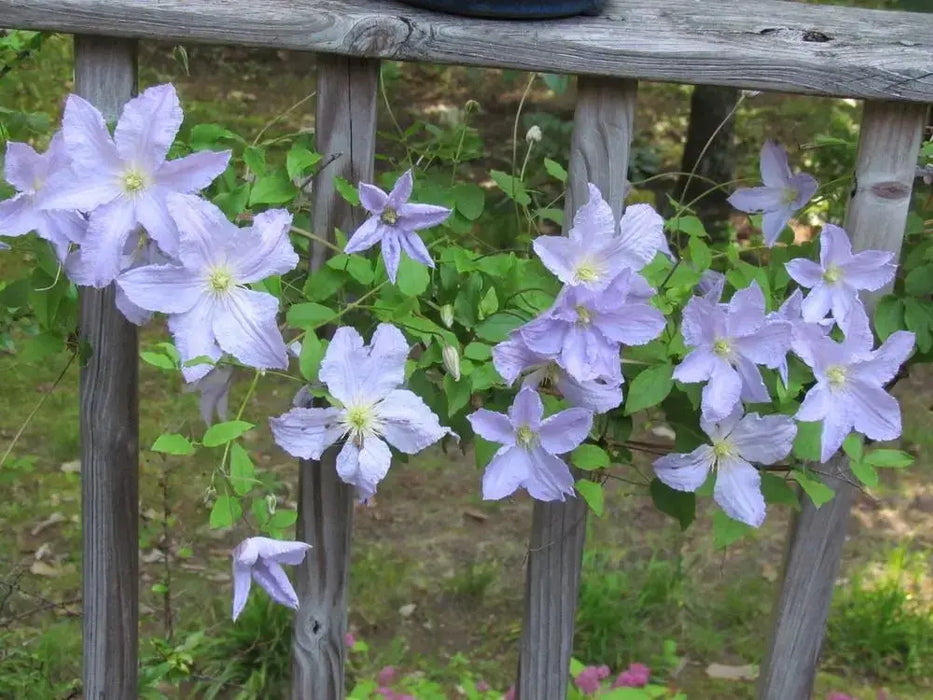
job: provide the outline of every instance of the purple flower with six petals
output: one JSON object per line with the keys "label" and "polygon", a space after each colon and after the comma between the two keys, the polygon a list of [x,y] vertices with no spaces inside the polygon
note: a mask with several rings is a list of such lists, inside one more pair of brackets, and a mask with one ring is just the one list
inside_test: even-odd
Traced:
{"label": "purple flower with six petals", "polygon": [[394,283],[396,279],[401,250],[405,252],[410,258],[431,268],[435,266],[426,247],[416,231],[438,225],[449,217],[452,210],[436,205],[409,203],[413,185],[412,171],[408,170],[398,180],[389,194],[372,184],[360,183],[358,188],[361,204],[372,216],[355,230],[343,252],[352,253],[366,250],[378,243],[382,245],[382,254],[388,277]]}
{"label": "purple flower with six petals", "polygon": [[282,568],[281,564],[296,565],[301,563],[311,545],[303,542],[277,540],[264,537],[251,537],[242,542],[233,550],[233,574],[234,592],[232,616],[235,622],[246,603],[253,579],[277,602],[292,609],[297,609],[299,605],[298,597],[290,581]]}
{"label": "purple flower with six petals", "polygon": [[767,141],[761,149],[760,170],[764,186],[738,189],[727,199],[735,208],[748,213],[763,212],[762,223],[762,231],[766,245],[770,247],[775,244],[781,232],[794,213],[805,205],[814,195],[818,187],[818,182],[810,175],[806,173],[791,174],[786,152],[777,142]]}
{"label": "purple flower with six petals", "polygon": [[765,519],[765,504],[760,485],[760,475],[750,462],[768,465],[775,463],[790,453],[797,430],[792,417],[781,415],[760,416],[756,412],[743,416],[741,408],[737,408],[728,417],[716,423],[701,419],[701,427],[711,440],[712,445],[702,445],[689,454],[670,454],[655,461],[653,466],[659,480],[675,490],[692,492],[702,486],[711,470],[716,472],[714,499],[729,517],[758,528]]}
{"label": "purple flower with six petals", "polygon": [[567,409],[542,420],[544,409],[540,396],[531,387],[523,387],[518,393],[507,415],[483,409],[478,410],[468,416],[474,432],[489,441],[503,444],[486,467],[483,479],[483,499],[496,500],[510,496],[517,488],[525,488],[532,497],[541,501],[565,501],[565,496],[574,494],[574,479],[567,465],[558,455],[570,452],[585,440],[592,426],[593,412],[578,407]]}

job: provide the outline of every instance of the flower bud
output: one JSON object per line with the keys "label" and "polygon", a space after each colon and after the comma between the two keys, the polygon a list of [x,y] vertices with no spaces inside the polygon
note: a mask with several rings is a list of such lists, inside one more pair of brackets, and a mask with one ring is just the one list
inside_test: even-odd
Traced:
{"label": "flower bud", "polygon": [[442,352],[443,362],[446,369],[454,381],[459,381],[461,376],[460,369],[460,359],[458,349],[452,346],[445,345]]}
{"label": "flower bud", "polygon": [[450,304],[445,304],[440,309],[440,317],[442,322],[446,328],[451,328],[454,321],[454,307]]}
{"label": "flower bud", "polygon": [[469,115],[470,114],[479,112],[481,107],[480,103],[474,99],[470,99],[465,103],[464,110],[465,114]]}
{"label": "flower bud", "polygon": [[541,128],[537,125],[532,125],[528,130],[525,137],[527,142],[540,142],[543,136]]}

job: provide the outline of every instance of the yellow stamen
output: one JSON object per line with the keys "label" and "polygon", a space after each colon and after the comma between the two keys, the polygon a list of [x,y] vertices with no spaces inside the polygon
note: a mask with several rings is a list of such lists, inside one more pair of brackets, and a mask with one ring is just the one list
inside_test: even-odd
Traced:
{"label": "yellow stamen", "polygon": [[824,271],[823,276],[824,280],[830,283],[834,283],[840,280],[842,276],[842,270],[835,266],[830,266]]}
{"label": "yellow stamen", "polygon": [[395,225],[398,220],[398,213],[394,208],[390,207],[385,207],[379,219],[384,223],[388,225]]}
{"label": "yellow stamen", "polygon": [[535,434],[528,424],[522,424],[516,431],[516,443],[522,447],[530,447],[535,438]]}
{"label": "yellow stamen", "polygon": [[147,185],[144,176],[140,173],[136,171],[129,171],[124,176],[123,183],[125,191],[129,194],[134,194],[142,190]]}
{"label": "yellow stamen", "polygon": [[847,368],[843,366],[831,366],[826,371],[826,375],[830,385],[833,389],[838,389],[844,386],[847,376]]}
{"label": "yellow stamen", "polygon": [[714,353],[722,357],[728,357],[731,353],[731,344],[728,340],[724,339],[719,339],[714,343],[713,348]]}
{"label": "yellow stamen", "polygon": [[228,291],[233,284],[233,278],[229,271],[222,269],[215,269],[210,274],[208,278],[208,282],[211,289],[216,293],[222,293]]}

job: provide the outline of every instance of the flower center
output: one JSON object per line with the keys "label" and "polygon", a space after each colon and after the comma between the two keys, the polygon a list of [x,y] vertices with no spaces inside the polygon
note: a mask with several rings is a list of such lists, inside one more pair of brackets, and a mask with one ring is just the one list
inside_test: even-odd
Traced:
{"label": "flower center", "polygon": [[720,357],[726,358],[732,353],[731,343],[726,339],[717,339],[713,345],[713,352]]}
{"label": "flower center", "polygon": [[535,440],[535,433],[528,424],[521,424],[516,431],[516,443],[523,448],[529,448]]}
{"label": "flower center", "polygon": [[840,280],[842,276],[842,270],[836,266],[830,266],[824,271],[823,276],[824,280],[830,283],[834,283]]}
{"label": "flower center", "polygon": [[788,187],[784,188],[783,195],[782,199],[784,204],[791,204],[795,202],[800,195],[798,188]]}
{"label": "flower center", "polygon": [[342,420],[344,429],[357,447],[362,448],[364,437],[378,433],[377,426],[378,421],[373,406],[368,404],[349,405]]}
{"label": "flower center", "polygon": [[826,371],[826,376],[830,385],[834,389],[838,389],[843,387],[846,381],[847,375],[847,367],[837,365],[829,367]]}
{"label": "flower center", "polygon": [[146,188],[146,179],[143,174],[135,170],[131,170],[124,174],[123,181],[123,185],[124,191],[128,194],[135,194]]}
{"label": "flower center", "polygon": [[592,319],[590,311],[585,307],[581,305],[574,307],[578,317],[577,322],[582,325],[588,325]]}
{"label": "flower center", "polygon": [[541,385],[546,386],[552,386],[556,384],[560,371],[559,367],[555,362],[551,362],[544,366],[541,381]]}
{"label": "flower center", "polygon": [[379,219],[384,223],[388,225],[395,225],[398,220],[398,213],[394,208],[390,207],[385,207]]}
{"label": "flower center", "polygon": [[715,456],[719,459],[731,457],[736,453],[732,445],[727,440],[722,440],[713,442],[713,449]]}
{"label": "flower center", "polygon": [[577,282],[584,283],[589,283],[598,281],[602,276],[602,270],[600,265],[595,261],[589,259],[585,259],[578,264],[575,270],[574,277]]}
{"label": "flower center", "polygon": [[212,270],[208,278],[208,283],[211,290],[215,293],[220,294],[228,291],[233,284],[233,278],[228,270],[221,268]]}

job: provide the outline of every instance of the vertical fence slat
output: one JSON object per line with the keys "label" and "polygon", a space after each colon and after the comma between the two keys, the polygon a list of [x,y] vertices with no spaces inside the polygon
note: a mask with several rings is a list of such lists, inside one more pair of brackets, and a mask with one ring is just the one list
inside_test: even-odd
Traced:
{"label": "vertical fence slat", "polygon": [[[347,627],[347,588],[350,560],[354,490],[339,479],[335,464],[336,450],[329,450],[320,462],[300,461],[298,538],[313,546],[303,565],[297,568],[296,580],[300,606],[295,618],[292,651],[292,697],[296,699],[336,699],[344,697],[345,634]],[[374,164],[379,61],[320,54],[317,58],[317,103],[315,128],[316,148],[330,164],[325,166],[314,182],[312,222],[316,234],[333,241],[335,226],[349,235],[363,218],[336,191],[332,179],[338,175],[355,184],[361,180],[371,182]],[[325,245],[313,245],[311,267],[317,271],[331,252]]]}
{"label": "vertical fence slat", "polygon": [[[792,525],[785,558],[782,588],[775,607],[772,635],[759,680],[759,697],[763,700],[803,700],[810,697],[844,541],[849,513],[855,494],[847,459],[837,455],[825,467],[832,476],[827,482],[836,492],[835,500],[817,509],[807,498]],[[856,165],[856,181],[848,207],[845,227],[852,238],[853,250],[872,249],[900,251],[915,172],[915,165],[927,112],[926,105],[888,102],[865,102]],[[871,307],[874,298],[887,290],[882,290],[864,301]]]}
{"label": "vertical fence slat", "polygon": [[[84,698],[129,698],[137,696],[138,576],[138,365],[137,330],[117,309],[114,302],[114,285],[101,290],[86,288],[80,289],[80,336],[91,352],[80,378],[83,565],[83,664]],[[136,41],[90,36],[75,36],[75,90],[97,107],[108,121],[117,119],[123,104],[135,94],[137,84]]]}
{"label": "vertical fence slat", "polygon": [[[566,697],[586,524],[586,504],[578,496],[563,503],[534,503],[526,579],[525,606],[517,689],[518,696],[524,700],[557,699]],[[575,210],[588,200],[587,183],[591,182],[599,187],[617,219],[621,214],[634,115],[636,85],[635,81],[581,76],[578,80],[578,93],[571,147],[568,189],[564,215],[564,232],[568,230]]]}

